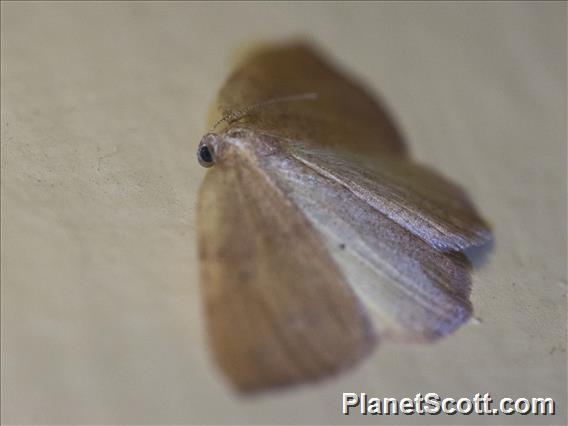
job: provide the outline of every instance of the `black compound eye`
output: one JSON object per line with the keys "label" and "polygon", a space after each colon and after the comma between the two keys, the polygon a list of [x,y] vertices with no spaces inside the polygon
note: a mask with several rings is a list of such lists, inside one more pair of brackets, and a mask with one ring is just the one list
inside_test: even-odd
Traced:
{"label": "black compound eye", "polygon": [[199,148],[198,153],[198,159],[200,164],[205,167],[211,167],[214,163],[213,156],[208,146],[204,145],[203,145]]}

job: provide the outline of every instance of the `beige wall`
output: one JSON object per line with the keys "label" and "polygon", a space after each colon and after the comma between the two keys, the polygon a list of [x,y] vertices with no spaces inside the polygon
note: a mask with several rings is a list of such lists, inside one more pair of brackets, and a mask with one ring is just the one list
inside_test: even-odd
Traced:
{"label": "beige wall", "polygon": [[[322,4],[70,3],[2,3],[1,157],[2,161],[2,423],[330,423],[566,423],[566,7],[564,3],[413,4],[409,3]],[[322,384],[250,399],[236,397],[217,372],[207,352],[197,279],[194,218],[196,191],[205,171],[196,164],[194,152],[203,130],[208,104],[227,74],[230,57],[244,42],[306,34],[384,97],[405,132],[415,157],[432,165],[466,187],[494,228],[496,243],[475,272],[472,299],[478,319],[445,340],[426,346],[384,345],[356,370]],[[365,392],[378,396],[407,396],[430,391],[457,397],[489,392],[494,396],[552,396],[558,400],[560,413],[554,418],[514,417],[341,417],[340,400],[343,391]]]}

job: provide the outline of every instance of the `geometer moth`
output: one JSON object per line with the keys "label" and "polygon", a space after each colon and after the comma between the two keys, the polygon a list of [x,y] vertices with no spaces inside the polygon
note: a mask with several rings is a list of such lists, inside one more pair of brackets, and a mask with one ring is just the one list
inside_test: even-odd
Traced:
{"label": "geometer moth", "polygon": [[411,160],[401,137],[385,110],[358,84],[331,65],[307,44],[293,44],[264,49],[251,56],[233,73],[219,93],[217,102],[220,112],[214,131],[204,135],[197,152],[200,164],[210,168],[200,189],[198,208],[198,238],[202,284],[209,339],[218,364],[237,389],[249,391],[321,379],[356,363],[378,343],[390,340],[427,342],[448,334],[467,321],[471,314],[469,265],[462,250],[485,243],[492,235],[462,189],[433,171]]}

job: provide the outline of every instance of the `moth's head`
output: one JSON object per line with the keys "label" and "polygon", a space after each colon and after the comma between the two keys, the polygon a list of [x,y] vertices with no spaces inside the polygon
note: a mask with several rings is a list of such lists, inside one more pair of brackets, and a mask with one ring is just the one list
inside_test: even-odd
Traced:
{"label": "moth's head", "polygon": [[214,133],[207,133],[200,142],[197,151],[197,157],[200,165],[204,167],[210,167],[219,163],[232,152],[243,150],[247,151],[254,152],[254,148],[257,144],[253,144],[252,132],[246,129],[240,128],[234,128],[220,134]]}
{"label": "moth's head", "polygon": [[204,167],[212,167],[215,163],[219,154],[220,154],[223,141],[222,136],[214,133],[207,133],[201,140],[198,147],[197,152],[197,156],[199,164]]}

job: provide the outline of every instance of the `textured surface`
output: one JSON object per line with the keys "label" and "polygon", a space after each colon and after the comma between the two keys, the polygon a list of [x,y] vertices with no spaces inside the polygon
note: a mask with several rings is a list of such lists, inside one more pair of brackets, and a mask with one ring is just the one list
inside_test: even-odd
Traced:
{"label": "textured surface", "polygon": [[[556,419],[525,417],[346,417],[339,414],[341,392],[364,391],[379,396],[405,396],[431,391],[458,397],[486,391],[495,396],[553,396],[560,403],[566,400],[566,19],[565,4],[413,4],[343,5],[109,4],[2,3],[2,423],[497,423],[565,423],[565,405]],[[361,77],[373,91],[380,92],[402,129],[414,157],[437,168],[466,188],[493,228],[496,242],[490,255],[477,256],[471,300],[479,323],[471,322],[449,338],[432,345],[391,345],[383,347],[358,369],[321,385],[250,399],[236,398],[217,373],[206,349],[198,278],[194,220],[197,189],[205,171],[195,162],[195,150],[202,134],[208,105],[230,69],[227,57],[245,41],[300,34],[310,34],[341,64]]]}

